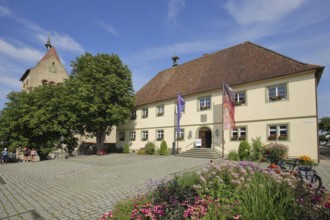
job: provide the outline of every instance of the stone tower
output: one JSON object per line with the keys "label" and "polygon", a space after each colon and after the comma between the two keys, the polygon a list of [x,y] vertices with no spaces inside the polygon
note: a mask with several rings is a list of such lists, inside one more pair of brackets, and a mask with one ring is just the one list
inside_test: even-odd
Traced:
{"label": "stone tower", "polygon": [[40,86],[47,84],[55,84],[60,83],[69,78],[68,74],[60,60],[54,47],[51,45],[50,36],[49,36],[46,45],[47,51],[43,58],[32,68],[26,70],[22,77],[19,79],[22,83],[22,89],[25,91],[29,91],[34,88]]}

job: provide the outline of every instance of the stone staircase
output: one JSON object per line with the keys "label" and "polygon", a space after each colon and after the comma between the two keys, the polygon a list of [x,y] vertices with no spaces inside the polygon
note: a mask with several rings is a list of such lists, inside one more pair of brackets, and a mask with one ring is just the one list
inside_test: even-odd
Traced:
{"label": "stone staircase", "polygon": [[215,159],[222,158],[221,153],[218,151],[214,149],[206,148],[193,148],[189,150],[178,154],[175,156],[188,157],[200,158]]}

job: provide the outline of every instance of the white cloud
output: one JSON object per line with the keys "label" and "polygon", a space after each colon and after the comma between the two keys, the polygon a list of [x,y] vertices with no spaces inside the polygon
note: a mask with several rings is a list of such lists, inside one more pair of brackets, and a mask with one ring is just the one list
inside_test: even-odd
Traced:
{"label": "white cloud", "polygon": [[32,61],[36,62],[40,60],[41,59],[43,55],[40,51],[26,47],[19,48],[14,45],[11,44],[0,38],[0,54],[23,60]]}
{"label": "white cloud", "polygon": [[269,0],[230,0],[226,3],[225,8],[229,14],[234,17],[236,21],[240,24],[251,24],[256,22],[269,21],[275,21],[280,19],[284,16],[288,14],[300,6],[305,0],[289,0],[291,1],[283,0],[275,0],[277,1]]}
{"label": "white cloud", "polygon": [[114,29],[112,25],[108,24],[107,24],[101,20],[99,23],[100,26],[105,30],[115,36],[119,35],[118,34],[118,32]]}
{"label": "white cloud", "polygon": [[1,84],[5,84],[7,86],[11,88],[19,89],[21,84],[19,80],[15,77],[9,77],[0,75],[0,78]]}
{"label": "white cloud", "polygon": [[133,54],[134,58],[133,60],[138,61],[136,60],[143,61],[151,61],[165,58],[168,59],[176,53],[179,57],[182,55],[187,55],[196,53],[200,53],[200,57],[201,56],[205,53],[210,53],[208,52],[213,51],[216,49],[221,49],[223,45],[224,46],[228,42],[222,39],[217,39],[215,40],[209,40],[193,41],[189,41],[175,44],[171,45],[160,46],[160,47],[147,48],[142,51],[138,51],[138,52]]}
{"label": "white cloud", "polygon": [[[55,48],[74,53],[83,53],[84,51],[83,47],[73,39],[69,36],[66,34],[60,34],[56,32],[51,32],[51,43]],[[44,33],[48,33],[45,31],[37,33],[36,32],[35,36],[40,42],[45,43],[47,42],[48,37],[49,36]]]}
{"label": "white cloud", "polygon": [[179,15],[180,11],[184,8],[185,4],[185,0],[170,0],[168,4],[168,11],[167,16],[168,20],[172,21]]}
{"label": "white cloud", "polygon": [[[48,31],[44,29],[37,24],[20,17],[13,14],[10,14],[12,19],[17,22],[18,22],[19,26],[18,25],[17,29],[22,29],[25,35],[29,35],[33,39],[35,39],[44,44],[47,40],[48,36]],[[84,51],[83,47],[71,37],[69,35],[65,34],[60,34],[54,31],[52,32],[51,33],[51,41],[54,46],[63,50],[66,51],[74,53],[83,53]],[[1,16],[2,10],[4,14],[6,12],[6,8],[2,9],[3,7],[0,6],[0,14]],[[7,9],[7,10],[9,14],[9,9]]]}
{"label": "white cloud", "polygon": [[6,16],[10,15],[10,10],[9,9],[5,7],[0,5],[0,16]]}

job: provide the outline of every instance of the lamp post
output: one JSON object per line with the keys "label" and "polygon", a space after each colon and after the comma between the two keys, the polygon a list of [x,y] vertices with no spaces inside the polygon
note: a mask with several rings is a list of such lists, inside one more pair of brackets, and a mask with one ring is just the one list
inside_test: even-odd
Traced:
{"label": "lamp post", "polygon": [[60,156],[61,159],[64,158],[63,147],[64,149],[64,143],[63,145],[64,139],[65,139],[63,135],[62,134],[60,138],[61,146],[61,158]]}

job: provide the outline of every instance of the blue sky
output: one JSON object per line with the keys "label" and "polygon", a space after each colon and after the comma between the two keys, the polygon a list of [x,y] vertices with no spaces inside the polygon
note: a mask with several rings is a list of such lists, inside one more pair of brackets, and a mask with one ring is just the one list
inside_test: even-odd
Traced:
{"label": "blue sky", "polygon": [[179,63],[183,63],[201,56],[206,53],[210,53],[227,48],[246,41],[250,41],[300,61],[325,66],[325,70],[318,88],[319,117],[330,116],[330,91],[328,86],[330,82],[329,72],[330,62],[330,0],[172,0],[81,0],[77,1],[59,0],[54,1],[46,0],[0,0],[0,110],[4,107],[6,96],[11,90],[19,91],[21,87],[20,77],[24,74],[25,70],[34,66],[43,56],[46,52],[45,42],[50,31],[51,40],[68,72],[71,72],[70,63],[85,52],[94,54],[99,53],[118,54],[122,60],[132,70],[135,92],[139,89],[160,71],[171,67],[172,63],[171,57],[175,54],[180,57]]}

